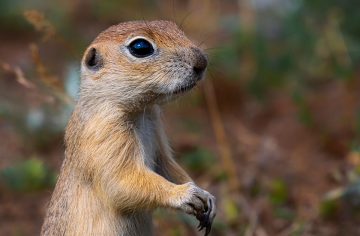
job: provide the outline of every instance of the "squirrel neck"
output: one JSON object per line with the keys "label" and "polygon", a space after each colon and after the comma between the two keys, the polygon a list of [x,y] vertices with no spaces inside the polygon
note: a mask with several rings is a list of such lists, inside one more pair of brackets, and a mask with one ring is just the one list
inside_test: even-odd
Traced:
{"label": "squirrel neck", "polygon": [[141,106],[137,105],[131,106],[124,106],[120,103],[105,98],[101,99],[92,99],[86,98],[80,98],[75,108],[74,113],[78,118],[81,123],[86,123],[93,118],[96,117],[102,118],[105,123],[112,124],[124,130],[131,130],[135,128],[137,124],[140,119],[149,118],[156,118],[156,111],[160,110],[159,105],[155,104],[151,104],[147,106]]}
{"label": "squirrel neck", "polygon": [[[89,114],[94,115],[108,112],[111,116],[115,115],[122,120],[128,122],[134,120],[136,120],[137,116],[142,115],[145,111],[149,111],[155,106],[156,102],[162,95],[154,93],[150,91],[144,92],[144,88],[139,86],[129,85],[121,87],[117,87],[109,78],[100,78],[102,79],[101,83],[97,83],[97,79],[90,78],[82,74],[81,81],[80,98],[77,105],[83,110],[82,112],[85,116]],[[132,79],[126,78],[120,79],[126,81]]]}
{"label": "squirrel neck", "polygon": [[[95,101],[93,102],[80,99],[77,104],[67,127],[65,135],[65,140],[68,159],[72,159],[85,153],[81,150],[84,144],[88,145],[93,152],[98,149],[105,148],[110,155],[112,151],[114,156],[121,149],[121,145],[128,143],[132,143],[142,150],[144,146],[154,146],[152,145],[147,145],[152,139],[160,117],[160,109],[158,105],[153,105],[142,109],[141,111],[131,112],[118,104],[104,100],[100,103]],[[87,152],[89,148],[85,148]]]}
{"label": "squirrel neck", "polygon": [[[153,161],[156,145],[155,131],[159,120],[160,109],[158,105],[154,104],[135,109],[130,109],[129,106],[124,106],[110,97],[91,97],[88,92],[86,97],[80,93],[80,97],[76,105],[65,132],[66,161],[66,168],[75,168],[82,179],[91,178],[91,174],[87,174],[91,168],[89,166],[91,162],[98,163],[98,161],[92,160],[92,157],[102,157],[101,160],[105,160],[120,156],[120,152],[125,152],[130,153],[133,158],[139,158],[139,163],[143,163],[152,169]],[[127,163],[132,158],[127,158],[115,158],[119,166]]]}

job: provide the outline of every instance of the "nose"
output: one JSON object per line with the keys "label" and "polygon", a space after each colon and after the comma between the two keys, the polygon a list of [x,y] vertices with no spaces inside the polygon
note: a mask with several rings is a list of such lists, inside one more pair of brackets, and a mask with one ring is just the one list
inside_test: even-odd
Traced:
{"label": "nose", "polygon": [[192,48],[192,49],[194,56],[195,62],[194,60],[193,71],[196,73],[194,74],[200,75],[203,73],[207,66],[208,62],[207,58],[201,50],[197,48]]}

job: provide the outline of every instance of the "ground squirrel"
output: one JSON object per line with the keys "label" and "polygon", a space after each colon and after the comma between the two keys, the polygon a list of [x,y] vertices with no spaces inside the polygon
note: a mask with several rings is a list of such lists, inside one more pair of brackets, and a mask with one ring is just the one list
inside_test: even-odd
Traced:
{"label": "ground squirrel", "polygon": [[174,161],[160,117],[160,104],[193,88],[202,77],[207,65],[207,58],[201,50],[185,36],[183,32],[172,22],[164,21],[136,21],[123,23],[110,27],[99,35],[86,50],[81,65],[81,81],[79,98],[65,132],[65,157],[40,235],[91,235],[98,236],[125,235],[152,235],[151,211],[158,207],[174,208],[196,216],[199,221],[200,230],[205,228],[205,235],[209,233],[215,214],[215,199],[211,194],[195,185],[183,169]]}

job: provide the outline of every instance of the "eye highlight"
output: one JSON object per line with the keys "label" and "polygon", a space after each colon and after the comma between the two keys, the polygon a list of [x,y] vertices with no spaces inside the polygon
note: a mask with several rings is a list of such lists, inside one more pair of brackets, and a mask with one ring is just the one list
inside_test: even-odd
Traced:
{"label": "eye highlight", "polygon": [[142,38],[137,38],[139,39],[136,39],[129,44],[127,48],[132,55],[138,58],[142,58],[147,57],[153,54],[154,53],[154,49],[151,43],[148,41]]}

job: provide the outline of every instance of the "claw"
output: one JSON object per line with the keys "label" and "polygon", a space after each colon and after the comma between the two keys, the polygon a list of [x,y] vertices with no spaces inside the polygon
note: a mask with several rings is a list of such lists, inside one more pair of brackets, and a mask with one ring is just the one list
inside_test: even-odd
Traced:
{"label": "claw", "polygon": [[210,221],[208,221],[204,224],[205,228],[205,236],[206,236],[210,233],[212,225]]}
{"label": "claw", "polygon": [[210,232],[212,227],[212,220],[210,219],[210,215],[211,211],[209,210],[204,216],[203,214],[203,218],[201,224],[202,222],[202,229],[205,228],[205,234],[204,234],[205,236],[209,235]]}
{"label": "claw", "polygon": [[210,233],[211,227],[212,222],[211,222],[210,218],[210,214],[211,212],[209,208],[206,212],[198,214],[196,217],[199,220],[199,224],[197,228],[200,231],[204,229],[205,227],[205,235],[208,235]]}
{"label": "claw", "polygon": [[198,231],[201,231],[204,227],[202,223],[203,222],[199,222],[199,225],[197,227]]}
{"label": "claw", "polygon": [[200,231],[204,230],[204,234],[205,236],[209,235],[210,232],[212,227],[213,220],[215,212],[214,203],[214,197],[210,195],[206,191],[202,191],[198,189],[199,193],[193,195],[193,197],[197,197],[197,199],[193,199],[193,201],[187,202],[187,206],[185,208],[187,213],[194,215],[199,222],[196,228]]}
{"label": "claw", "polygon": [[211,227],[212,227],[211,223],[207,225],[209,226],[206,227],[205,233],[205,236],[209,235],[210,231],[211,231]]}

